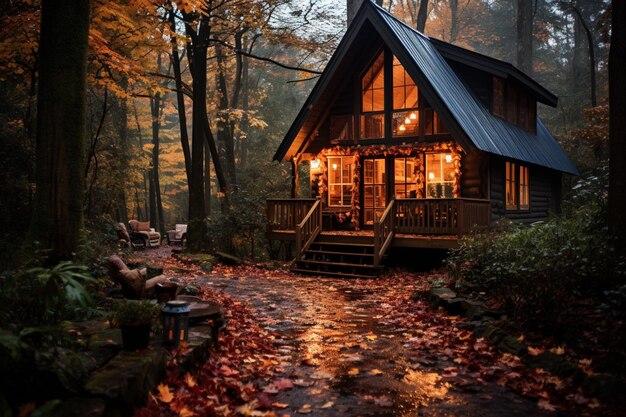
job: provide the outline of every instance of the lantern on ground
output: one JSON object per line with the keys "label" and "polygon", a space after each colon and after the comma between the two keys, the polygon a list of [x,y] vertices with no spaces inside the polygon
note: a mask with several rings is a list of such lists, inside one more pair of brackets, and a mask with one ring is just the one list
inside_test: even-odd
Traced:
{"label": "lantern on ground", "polygon": [[163,324],[163,344],[177,346],[180,342],[188,340],[189,318],[190,308],[189,303],[185,301],[174,300],[172,301],[168,301],[162,310]]}

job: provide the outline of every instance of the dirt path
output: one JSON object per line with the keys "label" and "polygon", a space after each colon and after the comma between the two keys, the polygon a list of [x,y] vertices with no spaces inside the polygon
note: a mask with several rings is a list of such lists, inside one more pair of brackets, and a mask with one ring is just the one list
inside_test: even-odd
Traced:
{"label": "dirt path", "polygon": [[[282,377],[294,384],[293,388],[287,389],[279,383],[265,388],[272,402],[288,406],[282,411],[288,415],[309,414],[316,416],[536,416],[544,415],[535,402],[512,393],[496,382],[485,382],[480,373],[460,365],[453,350],[435,343],[425,347],[419,340],[420,334],[427,340],[437,342],[437,337],[427,332],[440,332],[438,313],[423,316],[425,321],[435,319],[432,328],[425,322],[417,334],[414,328],[404,327],[388,313],[390,288],[370,282],[304,277],[276,276],[229,276],[213,275],[196,278],[196,284],[222,291],[234,298],[252,305],[262,326],[276,336]],[[460,337],[470,337],[458,329]]]}

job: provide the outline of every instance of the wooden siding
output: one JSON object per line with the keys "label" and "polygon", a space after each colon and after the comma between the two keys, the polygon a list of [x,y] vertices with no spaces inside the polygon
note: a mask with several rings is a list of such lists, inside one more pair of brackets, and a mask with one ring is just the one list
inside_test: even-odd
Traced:
{"label": "wooden siding", "polygon": [[[492,202],[492,219],[496,220],[501,217],[505,217],[512,220],[526,222],[532,222],[547,219],[551,212],[559,213],[560,209],[560,188],[561,174],[556,171],[534,165],[525,165],[529,167],[529,190],[530,206],[528,210],[505,210],[505,165],[506,159],[495,156],[491,156],[490,165],[490,198]],[[519,163],[516,160],[511,162]]]}
{"label": "wooden siding", "polygon": [[468,198],[486,199],[488,196],[487,186],[488,182],[486,179],[488,174],[487,168],[488,164],[487,155],[478,151],[474,151],[463,155],[461,162],[461,197]]}

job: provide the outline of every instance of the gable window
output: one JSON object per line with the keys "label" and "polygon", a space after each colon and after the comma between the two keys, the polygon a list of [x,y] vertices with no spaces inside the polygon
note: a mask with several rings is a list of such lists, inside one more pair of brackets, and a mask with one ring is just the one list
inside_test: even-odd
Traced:
{"label": "gable window", "polygon": [[529,210],[529,171],[527,166],[521,165],[507,161],[505,168],[506,173],[505,180],[505,201],[507,210]]}
{"label": "gable window", "polygon": [[416,84],[407,72],[398,59],[394,55],[393,62],[393,123],[392,130],[394,136],[415,136],[419,135],[418,89]]}
{"label": "gable window", "polygon": [[345,157],[328,157],[327,167],[328,171],[328,206],[347,206],[351,205],[353,182],[353,156],[347,156]]}
{"label": "gable window", "polygon": [[426,153],[426,198],[452,198],[455,178],[453,159],[452,154],[448,153]]}
{"label": "gable window", "polygon": [[362,78],[361,88],[362,96],[361,108],[362,112],[361,119],[361,138],[380,138],[384,137],[384,86],[385,82],[384,65],[384,52],[381,52]]}

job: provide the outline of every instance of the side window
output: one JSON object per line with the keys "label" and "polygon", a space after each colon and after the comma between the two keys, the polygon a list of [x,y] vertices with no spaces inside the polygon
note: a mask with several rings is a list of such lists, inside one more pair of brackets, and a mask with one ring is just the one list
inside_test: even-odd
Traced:
{"label": "side window", "polygon": [[506,173],[505,182],[505,202],[507,210],[529,210],[530,206],[529,179],[529,168],[526,166],[507,161],[505,168]]}

